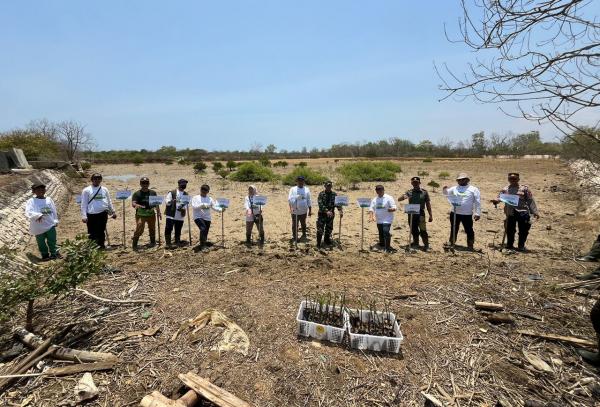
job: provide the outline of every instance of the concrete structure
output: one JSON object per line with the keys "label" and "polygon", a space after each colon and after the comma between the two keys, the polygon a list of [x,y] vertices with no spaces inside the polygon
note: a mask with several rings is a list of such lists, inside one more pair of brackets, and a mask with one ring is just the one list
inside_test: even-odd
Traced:
{"label": "concrete structure", "polygon": [[28,169],[32,168],[29,164],[22,150],[20,149],[12,148],[8,151],[0,151],[0,172],[10,172],[10,170],[15,168],[20,169]]}

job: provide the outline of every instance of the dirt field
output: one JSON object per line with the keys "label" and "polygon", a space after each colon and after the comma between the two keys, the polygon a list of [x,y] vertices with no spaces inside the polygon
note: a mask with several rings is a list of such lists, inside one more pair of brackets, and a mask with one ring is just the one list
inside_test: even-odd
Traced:
{"label": "dirt field", "polygon": [[[595,405],[589,388],[576,384],[585,377],[598,378],[595,370],[582,363],[572,346],[533,339],[516,333],[520,329],[590,338],[594,337],[588,315],[594,299],[557,288],[556,284],[574,281],[574,276],[592,267],[574,262],[574,256],[588,249],[598,232],[598,215],[582,216],[577,186],[565,165],[553,160],[482,160],[399,161],[404,171],[396,182],[385,184],[386,192],[396,198],[410,187],[409,179],[419,170],[426,171],[442,185],[454,185],[454,180],[438,181],[439,171],[470,173],[473,184],[481,189],[484,214],[475,227],[477,253],[444,253],[442,246],[449,236],[448,205],[440,190],[431,194],[435,222],[428,224],[432,252],[386,254],[374,252],[359,253],[361,209],[356,206],[356,197],[374,197],[374,183],[362,183],[359,190],[342,192],[352,201],[343,218],[341,245],[327,252],[316,251],[314,239],[316,214],[309,220],[310,240],[296,251],[290,247],[290,217],[287,207],[287,186],[258,184],[259,193],[270,198],[264,212],[267,243],[263,248],[245,248],[243,201],[248,185],[221,181],[210,170],[207,175],[194,175],[190,166],[170,165],[113,165],[94,168],[105,176],[136,175],[128,181],[104,180],[111,193],[123,188],[136,189],[140,175],[150,176],[151,186],[163,195],[176,186],[177,178],[189,179],[188,191],[197,195],[200,183],[210,183],[212,196],[231,198],[231,208],[224,214],[225,247],[198,253],[187,247],[171,251],[144,248],[138,253],[119,247],[108,252],[109,263],[120,271],[98,277],[83,288],[97,295],[111,299],[146,298],[156,301],[152,306],[122,305],[99,302],[79,293],[40,306],[36,324],[42,334],[67,321],[86,320],[97,329],[92,336],[74,346],[80,349],[108,351],[118,354],[124,363],[111,372],[93,374],[101,394],[90,406],[133,406],[154,389],[172,397],[181,388],[177,375],[192,370],[257,406],[393,406],[424,405],[424,392],[449,405],[519,406],[529,399],[553,401],[561,405]],[[297,338],[295,318],[299,303],[307,293],[345,292],[352,303],[387,300],[400,320],[405,339],[400,355],[369,353]],[[502,239],[502,210],[488,203],[505,184],[508,171],[518,171],[534,193],[542,218],[534,223],[528,243],[529,254],[505,254],[488,247]],[[170,341],[182,322],[211,307],[222,312],[238,324],[251,340],[247,357],[236,352],[217,353],[210,348],[218,339],[218,328],[202,329],[194,342],[186,332]],[[54,406],[73,399],[73,388],[78,376],[59,380],[38,378],[15,388],[4,401],[16,406],[29,395],[33,406]],[[501,302],[517,321],[514,325],[492,325],[485,320],[486,313],[474,310],[473,301]],[[59,241],[85,231],[74,200],[60,222]],[[396,214],[392,245],[402,250],[408,237],[405,214]],[[548,363],[553,372],[539,372],[526,360],[523,351],[539,356]],[[109,222],[111,243],[118,244],[121,238],[121,202],[117,203],[119,219]],[[160,326],[158,334],[115,341],[116,335]],[[335,179],[335,160],[306,160]],[[365,249],[376,242],[376,225],[365,222]],[[209,239],[220,242],[221,216],[215,213]],[[133,210],[127,200],[127,246],[133,232]],[[312,186],[314,208],[320,186]],[[398,295],[411,292],[417,296],[401,299]],[[465,234],[460,232],[458,244],[465,245]],[[193,240],[197,243],[198,231],[193,227]],[[187,224],[182,235],[187,239]]]}

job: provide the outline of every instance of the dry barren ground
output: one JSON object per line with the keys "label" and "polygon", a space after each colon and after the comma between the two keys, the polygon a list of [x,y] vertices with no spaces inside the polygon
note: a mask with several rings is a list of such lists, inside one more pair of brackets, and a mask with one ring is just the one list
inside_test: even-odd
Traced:
{"label": "dry barren ground", "polygon": [[[115,352],[123,361],[113,372],[93,373],[101,394],[90,406],[136,406],[143,396],[156,389],[171,397],[180,389],[177,374],[192,370],[257,406],[392,406],[424,405],[424,392],[449,405],[518,406],[531,399],[555,402],[559,405],[595,405],[591,389],[578,383],[585,378],[598,378],[595,370],[581,362],[572,346],[526,337],[516,332],[521,329],[593,338],[588,316],[593,300],[588,291],[582,295],[556,288],[591,266],[575,263],[574,256],[588,249],[598,230],[598,215],[580,216],[579,192],[566,166],[553,160],[467,160],[401,161],[403,172],[396,182],[386,184],[386,192],[397,198],[409,185],[410,176],[423,169],[436,179],[440,171],[470,173],[473,184],[481,188],[485,214],[476,225],[476,245],[482,253],[446,253],[441,249],[449,234],[448,204],[439,191],[431,194],[435,221],[428,225],[433,252],[408,254],[401,250],[391,255],[375,252],[360,253],[360,211],[355,198],[374,196],[374,183],[362,184],[360,190],[342,192],[352,199],[342,225],[341,245],[324,253],[314,250],[315,215],[310,221],[310,241],[291,251],[286,186],[259,183],[259,192],[270,197],[265,210],[266,246],[247,248],[241,244],[244,238],[242,203],[247,184],[219,181],[215,174],[194,175],[188,165],[110,165],[94,168],[107,176],[134,174],[133,180],[105,180],[111,191],[127,187],[134,190],[141,175],[149,176],[153,187],[162,195],[175,186],[177,178],[188,178],[190,192],[197,193],[201,182],[212,185],[212,196],[231,198],[231,207],[224,217],[225,247],[198,253],[187,247],[167,252],[163,248],[143,249],[137,253],[119,247],[108,252],[109,263],[119,271],[97,277],[83,288],[106,298],[150,298],[153,306],[121,305],[99,302],[79,293],[41,304],[35,323],[42,335],[68,322],[85,320],[96,329],[92,336],[76,344],[76,348]],[[308,292],[345,292],[355,305],[360,300],[390,301],[392,310],[399,316],[405,339],[400,355],[368,353],[296,338],[295,315],[300,302]],[[541,219],[534,224],[528,244],[531,253],[506,255],[488,246],[501,240],[502,211],[487,203],[504,184],[508,171],[519,171],[534,193],[541,211]],[[195,342],[186,333],[170,341],[182,322],[209,308],[220,310],[238,324],[251,339],[248,356],[233,352],[218,354],[210,349],[218,334],[217,330],[202,331]],[[59,379],[32,379],[13,388],[0,402],[16,406],[29,397],[31,406],[54,406],[73,399],[73,387],[78,377]],[[517,320],[515,325],[492,325],[472,306],[475,301],[502,302]],[[85,231],[74,202],[63,215],[58,234],[61,240]],[[393,239],[396,247],[403,247],[408,236],[404,214],[396,217]],[[160,326],[157,335],[114,341],[116,335]],[[551,372],[538,372],[522,353],[538,355],[550,365]],[[308,163],[335,178],[335,160],[314,160]],[[121,218],[109,224],[112,244],[120,242]],[[376,225],[366,223],[366,248],[376,240]],[[220,240],[220,215],[213,215],[212,241]],[[133,210],[127,206],[127,244],[133,229]],[[402,299],[398,295],[410,292],[417,296]],[[313,186],[314,200],[322,187]],[[459,245],[466,239],[461,231]]]}

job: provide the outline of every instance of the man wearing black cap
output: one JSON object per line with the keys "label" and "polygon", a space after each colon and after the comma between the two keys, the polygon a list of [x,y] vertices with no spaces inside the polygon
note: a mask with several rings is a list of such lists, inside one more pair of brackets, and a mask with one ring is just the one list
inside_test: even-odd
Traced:
{"label": "man wearing black cap", "polygon": [[[408,199],[410,204],[420,204],[420,213],[419,217],[412,215],[412,224],[410,224],[413,241],[412,245],[415,247],[419,247],[419,235],[422,239],[425,251],[429,251],[429,242],[425,218],[425,207],[429,215],[428,221],[432,222],[433,218],[429,194],[425,189],[421,188],[421,184],[420,177],[416,176],[411,178],[411,184],[413,188],[409,190],[402,196],[398,199],[401,201]],[[411,218],[409,215],[409,223]]]}
{"label": "man wearing black cap", "polygon": [[302,176],[297,176],[297,186],[290,188],[288,198],[289,207],[292,218],[292,228],[293,240],[296,241],[297,235],[298,221],[300,222],[302,229],[302,235],[300,240],[305,241],[307,240],[306,231],[306,217],[312,215],[311,200],[311,196],[309,188],[305,186],[305,178]]}
{"label": "man wearing black cap", "polygon": [[95,241],[101,249],[105,249],[105,239],[107,222],[109,215],[115,220],[117,216],[114,209],[108,189],[101,185],[102,179],[102,175],[98,173],[94,173],[91,177],[92,185],[84,188],[81,194],[81,212],[82,222],[87,225],[88,235],[89,239]]}
{"label": "man wearing black cap", "polygon": [[[318,196],[318,216],[316,224],[317,228],[317,247],[321,248],[321,242],[324,235],[324,241],[325,245],[332,245],[331,237],[335,214],[335,203],[336,193],[332,189],[332,181],[326,181],[324,185],[324,191],[321,191]],[[342,206],[337,207],[341,218],[343,215]]]}
{"label": "man wearing black cap", "polygon": [[504,210],[506,217],[505,223],[507,243],[506,249],[514,250],[514,243],[517,226],[519,230],[518,245],[517,251],[526,251],[525,245],[531,225],[531,214],[538,220],[539,214],[537,206],[532,194],[527,185],[519,185],[520,175],[514,172],[508,174],[508,180],[509,184],[500,191],[497,198],[491,201],[495,205],[501,202],[500,195],[502,194],[519,195],[518,206],[512,206],[505,203]]}
{"label": "man wearing black cap", "polygon": [[165,233],[165,241],[167,246],[171,247],[171,236],[173,228],[175,229],[175,245],[180,245],[181,232],[184,222],[187,204],[182,202],[182,196],[186,196],[189,194],[185,191],[188,181],[184,179],[180,179],[178,182],[178,188],[167,193],[165,200],[165,214],[166,218]]}
{"label": "man wearing black cap", "polygon": [[149,197],[158,195],[155,191],[149,189],[150,181],[148,177],[142,177],[140,180],[140,185],[141,189],[135,192],[132,196],[132,207],[136,209],[135,217],[136,221],[136,228],[132,240],[132,247],[135,251],[138,247],[138,243],[140,236],[144,233],[145,224],[149,225],[148,226],[150,241],[150,248],[156,245],[155,225],[156,221],[156,217],[161,218],[161,215],[157,207],[155,208],[149,204]]}

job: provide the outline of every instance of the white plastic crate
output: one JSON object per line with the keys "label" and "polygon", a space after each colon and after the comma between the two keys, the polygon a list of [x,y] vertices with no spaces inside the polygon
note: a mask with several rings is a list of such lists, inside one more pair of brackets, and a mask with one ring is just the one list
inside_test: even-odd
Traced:
{"label": "white plastic crate", "polygon": [[[347,314],[343,312],[344,323],[342,328],[328,325],[319,324],[314,322],[304,320],[303,313],[308,301],[302,301],[299,308],[296,320],[297,320],[297,332],[299,336],[310,337],[320,340],[324,340],[336,343],[340,343],[343,341],[344,335],[347,330]],[[335,306],[334,309],[339,312],[340,307]],[[315,304],[310,302],[309,302],[311,304]]]}
{"label": "white plastic crate", "polygon": [[[351,348],[363,350],[368,350],[381,352],[398,353],[400,350],[400,346],[404,339],[397,320],[395,314],[390,312],[389,316],[393,323],[394,337],[376,336],[365,334],[352,333],[353,328],[350,322],[350,315],[348,315],[348,324]],[[369,321],[372,317],[372,312],[368,310],[361,310],[361,319],[364,321]],[[354,309],[348,310],[351,315],[357,315],[358,310]],[[383,312],[376,312],[379,318],[386,313]]]}

